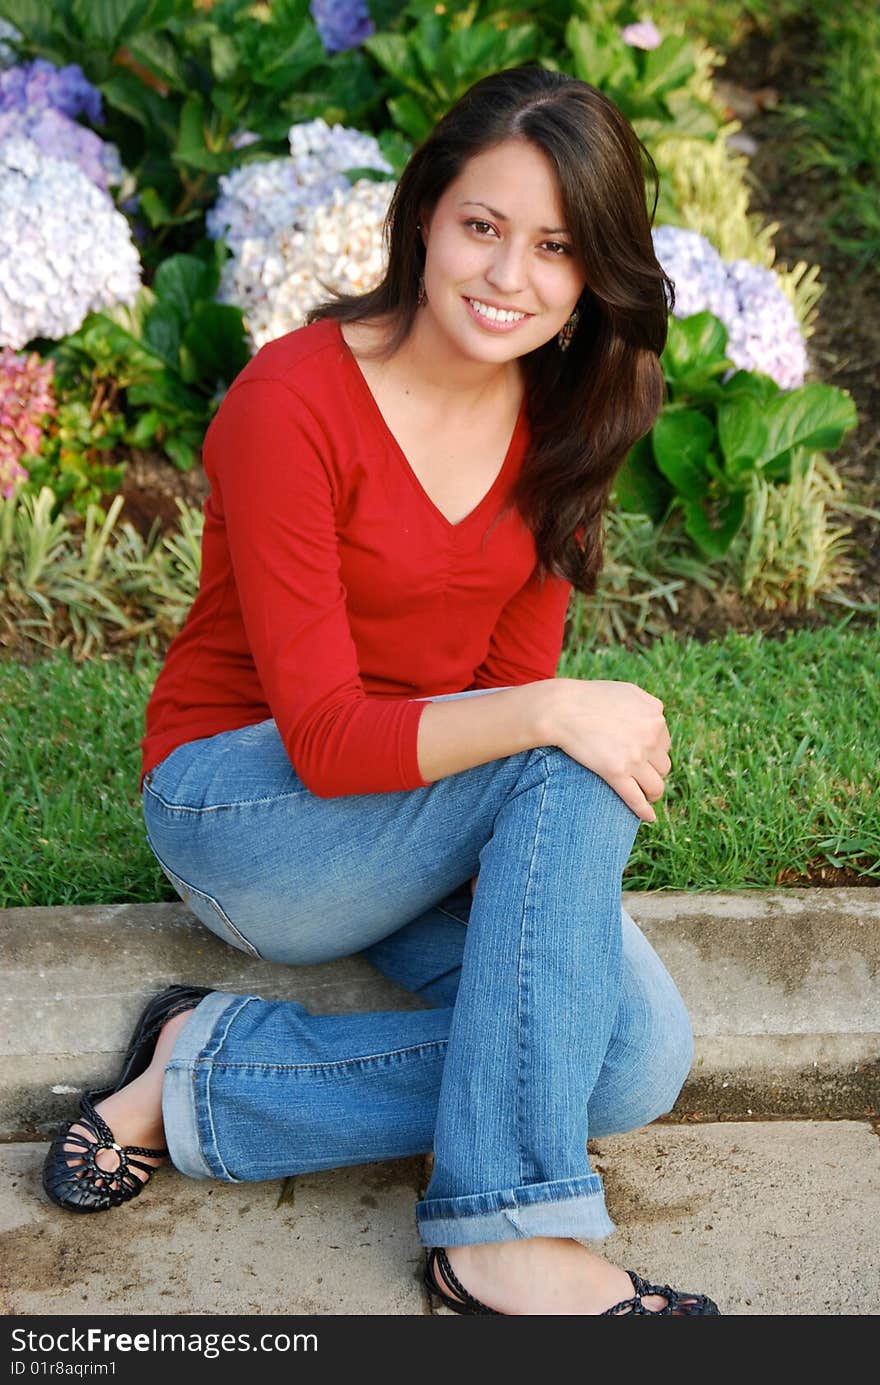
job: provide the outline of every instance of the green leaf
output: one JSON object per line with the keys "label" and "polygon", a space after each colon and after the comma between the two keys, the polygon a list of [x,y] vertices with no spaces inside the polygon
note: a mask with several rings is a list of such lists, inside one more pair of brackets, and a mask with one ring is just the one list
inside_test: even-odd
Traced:
{"label": "green leaf", "polygon": [[419,102],[410,93],[405,93],[398,97],[389,99],[387,105],[393,120],[416,144],[420,144],[427,136],[433,127],[433,123]]}
{"label": "green leaf", "polygon": [[671,493],[670,487],[656,466],[649,435],[639,440],[629,452],[614,482],[614,497],[617,504],[622,510],[632,513],[647,514],[656,523],[662,518],[666,511]]}
{"label": "green leaf", "polygon": [[203,302],[196,307],[193,317],[183,334],[184,345],[192,354],[198,366],[202,380],[213,386],[217,380],[224,380],[228,385],[247,364],[250,358],[241,311],[234,306]]}
{"label": "green leaf", "polygon": [[139,207],[152,229],[172,223],[174,219],[173,214],[156,190],[150,186],[142,189],[139,195]]}
{"label": "green leaf", "polygon": [[226,150],[216,151],[210,149],[207,143],[208,118],[203,99],[200,95],[192,94],[187,98],[181,110],[176,143],[172,157],[175,163],[190,168],[213,172],[224,172],[232,162],[232,153]]}
{"label": "green leaf", "polygon": [[235,40],[228,34],[216,33],[211,36],[210,44],[211,64],[214,77],[219,84],[231,81],[235,76],[239,66],[239,54]]}
{"label": "green leaf", "polygon": [[430,93],[406,38],[399,34],[389,33],[377,33],[364,40],[363,47],[382,68],[404,85],[419,91],[427,97]]}
{"label": "green leaf", "polygon": [[767,402],[743,395],[729,403],[722,404],[717,410],[717,422],[719,442],[727,473],[732,479],[739,480],[760,467],[766,458],[768,438],[768,432],[765,416]]}
{"label": "green leaf", "polygon": [[163,445],[163,449],[171,461],[179,470],[188,471],[193,467],[196,459],[196,445],[177,434],[167,437]]}
{"label": "green leaf", "polygon": [[711,422],[702,414],[694,410],[667,408],[661,413],[654,426],[651,436],[654,456],[661,472],[670,482],[679,495],[695,500],[705,497],[708,486],[706,459],[712,450],[715,438],[715,430]]}
{"label": "green leaf", "polygon": [[362,180],[381,182],[386,181],[393,181],[393,175],[376,168],[367,166],[344,169],[344,174],[352,185],[356,182]]}
{"label": "green leaf", "polygon": [[412,143],[400,131],[386,128],[378,136],[379,147],[386,161],[392,166],[395,176],[399,178],[413,151]]}
{"label": "green leaf", "polygon": [[185,326],[192,317],[196,304],[213,292],[211,268],[195,255],[177,254],[163,261],[156,272],[153,284],[153,289],[161,304],[172,309],[176,314],[181,326]]}
{"label": "green leaf", "polygon": [[84,36],[105,50],[114,51],[124,39],[137,30],[139,24],[149,7],[149,0],[73,0],[72,9]]}
{"label": "green leaf", "polygon": [[166,35],[157,33],[140,34],[128,44],[129,50],[136,61],[144,66],[160,80],[175,90],[185,92],[189,90],[185,66],[178,47]]}
{"label": "green leaf", "polygon": [[729,403],[742,398],[753,400],[760,406],[764,406],[780,392],[779,387],[771,377],[744,370],[737,370],[721,388],[724,402]]}
{"label": "green leaf", "polygon": [[38,44],[49,37],[52,30],[53,7],[44,0],[2,0],[0,7],[0,15],[16,26],[25,37]]}
{"label": "green leaf", "polygon": [[832,386],[814,382],[787,393],[781,393],[767,405],[765,412],[767,431],[766,460],[770,461],[797,446],[810,451],[837,449],[846,433],[856,426],[858,419],[856,407],[851,397],[847,392]]}
{"label": "green leaf", "polygon": [[173,141],[176,128],[174,107],[155,90],[144,83],[130,71],[116,70],[111,76],[98,84],[107,106],[118,111],[141,126],[156,138],[154,132],[160,131],[166,143]]}
{"label": "green leaf", "polygon": [[737,491],[718,502],[702,504],[695,500],[684,500],[685,529],[701,550],[710,557],[719,557],[725,554],[742,523],[745,512],[746,499],[744,491]]}
{"label": "green leaf", "polygon": [[161,426],[162,420],[159,411],[155,409],[149,409],[139,415],[134,426],[129,432],[128,439],[132,446],[147,446],[152,442]]}
{"label": "green leaf", "polygon": [[151,309],[144,322],[143,339],[147,348],[172,370],[179,370],[179,354],[181,335],[181,320],[173,305],[159,301]]}
{"label": "green leaf", "polygon": [[661,359],[665,371],[672,380],[697,371],[704,372],[711,367],[727,368],[731,365],[726,356],[728,334],[724,324],[710,312],[701,312],[682,319],[671,317],[669,321],[668,340]]}
{"label": "green leaf", "polygon": [[695,72],[694,51],[690,39],[668,34],[658,47],[645,53],[643,69],[639,81],[639,88],[642,93],[659,96],[673,88],[683,88]]}
{"label": "green leaf", "polygon": [[568,23],[565,30],[565,42],[572,55],[575,76],[596,86],[602,86],[611,64],[611,54],[607,44],[602,43],[595,33],[591,24],[582,19],[572,18]]}

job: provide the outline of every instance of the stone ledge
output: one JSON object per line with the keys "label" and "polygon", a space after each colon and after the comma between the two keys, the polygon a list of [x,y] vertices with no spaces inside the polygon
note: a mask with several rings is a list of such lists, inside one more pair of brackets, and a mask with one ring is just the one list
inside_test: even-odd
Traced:
{"label": "stone ledge", "polygon": [[[727,894],[626,893],[623,901],[674,975],[690,1012],[696,1036],[696,1063],[676,1109],[705,1116],[785,1115],[865,1118],[880,1109],[880,891],[865,889],[808,889]],[[421,1007],[421,1000],[386,980],[359,956],[297,969],[254,960],[214,938],[181,903],[0,910],[0,961],[9,980],[8,994],[0,1003],[0,1055],[5,1059],[0,1086],[0,1137],[43,1134],[68,1114],[81,1087],[98,1087],[112,1076],[133,1023],[146,998],[172,981],[187,981],[226,990],[299,1000],[316,1014]]]}

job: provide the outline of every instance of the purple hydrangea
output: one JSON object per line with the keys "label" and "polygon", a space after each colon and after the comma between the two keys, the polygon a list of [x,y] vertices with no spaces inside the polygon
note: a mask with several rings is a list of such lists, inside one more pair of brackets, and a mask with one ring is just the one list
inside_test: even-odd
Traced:
{"label": "purple hydrangea", "polygon": [[123,172],[118,152],[115,146],[102,140],[95,132],[79,124],[56,108],[44,107],[25,110],[13,109],[0,113],[0,142],[20,135],[29,138],[48,156],[74,162],[88,178],[104,191],[122,180]]}
{"label": "purple hydrangea", "polygon": [[102,101],[100,93],[87,79],[77,63],[60,68],[40,57],[29,63],[14,66],[0,73],[0,112],[15,110],[25,112],[52,108],[71,118],[82,114],[94,124],[102,121]]}
{"label": "purple hydrangea", "polygon": [[376,30],[364,0],[311,0],[310,11],[317,28],[322,44],[328,53],[333,54],[358,46]]}
{"label": "purple hydrangea", "polygon": [[802,386],[808,366],[805,342],[794,311],[773,271],[744,260],[725,262],[708,240],[696,232],[672,226],[661,226],[653,231],[654,250],[663,268],[675,285],[676,296],[675,317],[685,318],[702,311],[709,311],[723,323],[728,333],[727,355],[737,368],[770,376],[783,391]]}

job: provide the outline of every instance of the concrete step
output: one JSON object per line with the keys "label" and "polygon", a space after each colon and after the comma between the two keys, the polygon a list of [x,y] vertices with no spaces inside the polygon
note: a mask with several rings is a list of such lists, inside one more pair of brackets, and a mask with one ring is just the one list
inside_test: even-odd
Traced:
{"label": "concrete step", "polygon": [[[722,894],[626,893],[623,903],[649,937],[677,981],[692,1018],[696,1036],[696,1060],[675,1112],[707,1119],[765,1116],[868,1118],[880,1110],[880,890],[848,888]],[[101,1086],[115,1075],[123,1048],[145,999],[172,981],[187,981],[229,991],[295,999],[317,1013],[421,1007],[421,1001],[387,981],[358,956],[318,966],[291,968],[255,961],[218,940],[180,903],[7,910],[0,913],[0,960],[9,982],[0,1017],[0,1138],[39,1137],[73,1112],[79,1090]]]}
{"label": "concrete step", "polygon": [[[416,1159],[368,1165],[274,1182],[229,1184],[193,1181],[165,1165],[140,1197],[107,1215],[71,1216],[47,1202],[39,1183],[45,1143],[0,1145],[0,1228],[5,1249],[0,1265],[0,1312],[11,1315],[196,1314],[422,1315],[431,1312],[421,1283],[422,1255],[412,1206],[424,1187],[424,1160]],[[878,1315],[880,1307],[880,1138],[869,1122],[773,1122],[656,1125],[593,1144],[594,1166],[603,1174],[610,1213],[619,1230],[600,1246],[612,1261],[656,1281],[711,1295],[726,1315]]]}

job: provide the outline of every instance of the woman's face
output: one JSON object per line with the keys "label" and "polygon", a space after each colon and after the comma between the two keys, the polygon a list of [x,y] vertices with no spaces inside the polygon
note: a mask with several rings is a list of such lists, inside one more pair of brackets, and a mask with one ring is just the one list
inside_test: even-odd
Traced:
{"label": "woman's face", "polygon": [[468,356],[488,363],[506,361],[532,351],[554,337],[567,321],[585,284],[584,268],[572,244],[553,167],[542,151],[526,140],[510,139],[472,158],[443,194],[430,217],[422,217],[422,234],[426,249],[425,271],[426,308],[433,325]]}

